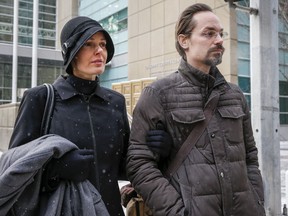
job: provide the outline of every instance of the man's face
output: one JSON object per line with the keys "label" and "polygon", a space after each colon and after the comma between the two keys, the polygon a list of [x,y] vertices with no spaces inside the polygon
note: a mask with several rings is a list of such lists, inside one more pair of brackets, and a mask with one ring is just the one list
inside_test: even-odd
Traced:
{"label": "man's face", "polygon": [[222,61],[222,56],[224,52],[223,41],[223,37],[225,33],[223,32],[223,28],[218,17],[214,13],[210,12],[200,12],[195,14],[193,19],[196,21],[196,25],[194,29],[191,33],[190,37],[183,38],[182,45],[184,42],[185,50],[188,63],[194,67],[204,72],[209,72],[211,66],[219,65]]}

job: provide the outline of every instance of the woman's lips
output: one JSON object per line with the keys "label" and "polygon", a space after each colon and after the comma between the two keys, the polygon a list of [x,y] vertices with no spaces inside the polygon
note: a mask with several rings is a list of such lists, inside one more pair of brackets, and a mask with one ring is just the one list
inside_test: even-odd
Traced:
{"label": "woman's lips", "polygon": [[91,62],[92,64],[101,65],[103,64],[103,61],[101,60],[95,60]]}

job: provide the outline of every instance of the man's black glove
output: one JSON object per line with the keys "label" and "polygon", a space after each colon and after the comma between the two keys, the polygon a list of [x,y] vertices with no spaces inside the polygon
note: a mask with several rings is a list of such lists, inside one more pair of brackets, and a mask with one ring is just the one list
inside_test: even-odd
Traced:
{"label": "man's black glove", "polygon": [[155,153],[159,154],[160,156],[164,158],[168,156],[170,152],[173,142],[172,138],[169,133],[167,133],[164,129],[164,125],[161,123],[157,123],[156,128],[156,130],[152,130],[148,131],[146,138],[146,142],[149,148]]}
{"label": "man's black glove", "polygon": [[55,160],[55,159],[51,161],[51,164],[49,164],[49,175],[50,179],[52,177],[66,180],[70,180],[75,182],[79,182],[83,181],[89,177],[89,173],[92,166],[92,164],[94,160],[94,151],[91,149],[78,149],[67,153],[60,158]]}

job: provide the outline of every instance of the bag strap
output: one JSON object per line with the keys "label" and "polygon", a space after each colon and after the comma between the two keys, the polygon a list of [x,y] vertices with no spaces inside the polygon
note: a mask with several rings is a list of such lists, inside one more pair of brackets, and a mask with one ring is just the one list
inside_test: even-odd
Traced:
{"label": "bag strap", "polygon": [[55,99],[54,90],[52,84],[49,84],[45,83],[44,85],[47,89],[47,97],[44,110],[41,126],[41,135],[49,134],[48,133],[49,129],[52,115],[54,107]]}
{"label": "bag strap", "polygon": [[178,151],[175,156],[172,160],[164,174],[169,178],[173,177],[172,176],[179,167],[194,147],[203,133],[207,126],[214,113],[216,107],[218,103],[219,98],[219,94],[218,94],[210,100],[206,106],[204,110],[205,119],[202,121],[196,126],[194,128],[189,135]]}

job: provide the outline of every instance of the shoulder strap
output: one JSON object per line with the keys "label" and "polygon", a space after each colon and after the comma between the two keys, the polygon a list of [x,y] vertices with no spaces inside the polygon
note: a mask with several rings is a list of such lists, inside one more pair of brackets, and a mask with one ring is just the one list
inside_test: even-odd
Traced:
{"label": "shoulder strap", "polygon": [[52,84],[49,84],[45,83],[44,85],[47,89],[47,97],[44,110],[41,126],[41,135],[44,135],[48,133],[50,125],[52,115],[54,107],[54,99],[55,95],[54,94],[54,90]]}
{"label": "shoulder strap", "polygon": [[185,159],[194,147],[197,142],[203,133],[207,126],[214,113],[216,107],[218,103],[219,98],[219,94],[218,94],[210,100],[204,110],[205,120],[200,122],[199,123],[191,132],[188,137],[182,145],[169,165],[167,169],[164,173],[166,177],[171,178],[174,173],[180,166]]}

